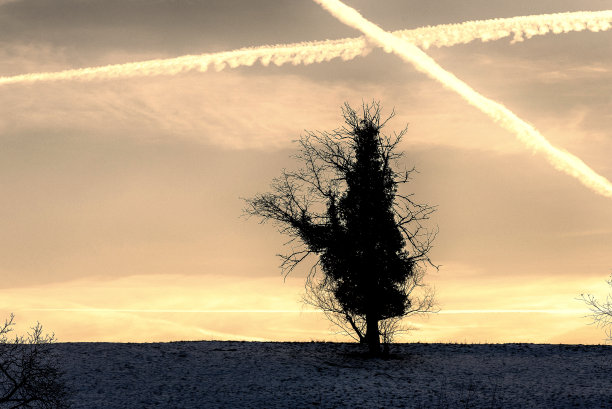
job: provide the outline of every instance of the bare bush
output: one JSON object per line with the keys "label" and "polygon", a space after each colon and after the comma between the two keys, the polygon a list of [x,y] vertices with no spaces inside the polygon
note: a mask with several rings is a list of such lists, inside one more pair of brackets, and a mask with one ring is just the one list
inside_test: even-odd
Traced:
{"label": "bare bush", "polygon": [[0,327],[0,408],[33,408],[56,409],[68,408],[67,397],[67,389],[61,378],[62,374],[58,369],[50,345],[55,339],[54,334],[43,334],[42,326],[38,322],[26,336],[8,337],[14,326],[14,317],[13,313]]}
{"label": "bare bush", "polygon": [[[582,294],[581,297],[583,301],[587,304],[592,313],[589,317],[593,319],[593,323],[600,327],[605,328],[608,337],[608,341],[612,341],[612,294],[608,294],[605,300],[600,301],[594,296],[590,294]],[[607,280],[608,285],[612,288],[612,273],[609,280]]]}

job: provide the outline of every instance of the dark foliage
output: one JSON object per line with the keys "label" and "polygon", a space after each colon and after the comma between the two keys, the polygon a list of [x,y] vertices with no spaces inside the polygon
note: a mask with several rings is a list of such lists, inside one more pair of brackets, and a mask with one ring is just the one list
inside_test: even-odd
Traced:
{"label": "dark foliage", "polygon": [[[398,320],[411,313],[430,311],[433,305],[433,293],[427,292],[421,297],[412,297],[414,288],[423,288],[422,280],[426,264],[431,264],[428,255],[435,234],[428,232],[421,224],[435,209],[431,206],[414,203],[412,196],[399,193],[399,186],[408,182],[412,171],[397,173],[392,167],[401,154],[394,151],[406,130],[389,138],[380,132],[386,121],[381,122],[379,103],[363,106],[361,117],[346,103],[343,110],[345,126],[331,133],[308,133],[300,139],[300,153],[296,156],[305,166],[296,172],[285,171],[272,185],[273,192],[259,195],[248,201],[247,213],[277,222],[282,232],[298,240],[298,244],[289,255],[282,256],[283,273],[287,274],[312,253],[319,257],[308,278],[306,302],[322,309],[334,323],[369,345],[372,353],[380,352],[380,333],[386,342],[398,328]],[[324,276],[316,278],[317,266]]]}
{"label": "dark foliage", "polygon": [[0,408],[33,408],[56,409],[68,408],[67,399],[67,390],[61,378],[62,374],[58,369],[49,345],[55,340],[53,335],[43,335],[41,325],[37,324],[27,336],[20,336],[10,339],[6,335],[11,332],[14,325],[14,314],[0,327]]}

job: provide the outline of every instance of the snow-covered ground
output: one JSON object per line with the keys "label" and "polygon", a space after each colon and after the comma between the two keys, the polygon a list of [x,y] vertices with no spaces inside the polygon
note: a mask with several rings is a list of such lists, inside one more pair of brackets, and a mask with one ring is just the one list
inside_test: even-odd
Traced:
{"label": "snow-covered ground", "polygon": [[54,345],[59,355],[68,386],[73,390],[73,408],[345,408],[612,408],[612,346],[512,344],[488,345],[453,344],[399,344],[392,347],[392,357],[387,360],[364,358],[361,345],[333,343],[268,343],[204,341],[142,344],[102,343],[66,343]]}

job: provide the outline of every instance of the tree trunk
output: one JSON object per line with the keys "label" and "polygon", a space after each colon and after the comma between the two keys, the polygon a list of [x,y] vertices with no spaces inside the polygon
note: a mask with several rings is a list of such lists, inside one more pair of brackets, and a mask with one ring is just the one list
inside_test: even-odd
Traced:
{"label": "tree trunk", "polygon": [[369,313],[371,314],[366,314],[366,340],[368,345],[369,353],[374,356],[379,356],[381,352],[380,347],[380,335],[378,325],[378,319],[376,315]]}

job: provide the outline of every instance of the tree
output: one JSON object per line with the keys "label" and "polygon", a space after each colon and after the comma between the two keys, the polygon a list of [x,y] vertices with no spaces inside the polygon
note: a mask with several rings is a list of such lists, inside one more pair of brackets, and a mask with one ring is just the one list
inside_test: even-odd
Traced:
{"label": "tree", "polygon": [[407,183],[414,171],[396,172],[393,167],[402,154],[395,151],[407,129],[390,136],[382,135],[380,130],[393,115],[381,122],[380,103],[363,104],[361,116],[346,103],[343,109],[345,126],[332,132],[308,132],[299,139],[300,151],[296,156],[304,166],[296,171],[285,171],[272,182],[272,192],[257,195],[247,201],[246,213],[277,224],[281,232],[291,237],[292,252],[282,256],[282,271],[285,276],[310,255],[318,257],[306,281],[306,301],[323,310],[331,321],[369,346],[370,353],[379,355],[381,332],[387,342],[397,328],[399,319],[413,313],[429,311],[433,305],[433,294],[427,291],[423,297],[413,297],[413,291],[424,286],[422,280],[427,264],[433,266],[428,256],[436,232],[429,231],[422,225],[436,208],[428,205],[415,203],[411,194],[400,193],[399,187]]}
{"label": "tree", "polygon": [[[303,298],[305,303],[323,311],[327,319],[334,325],[340,329],[339,333],[348,336],[361,343],[367,343],[366,336],[366,322],[365,317],[351,313],[344,308],[335,297],[330,281],[323,277],[317,280],[314,274],[310,274],[306,281],[306,292]],[[435,311],[434,292],[423,283],[425,269],[418,269],[406,282],[406,292],[410,299],[411,303],[410,307],[403,315],[389,318],[379,321],[379,332],[387,353],[389,345],[394,339],[397,334],[407,332],[415,328],[402,325],[402,319],[409,315],[422,314]]]}
{"label": "tree", "polygon": [[[603,328],[607,328],[608,341],[612,341],[612,294],[608,294],[605,300],[600,302],[592,294],[582,294],[581,296],[583,301],[587,304],[592,313],[590,316],[596,325]],[[611,273],[610,278],[607,282],[610,287],[612,287],[612,275]]]}
{"label": "tree", "polygon": [[67,399],[67,390],[61,378],[61,373],[57,368],[49,346],[54,340],[54,335],[43,334],[41,325],[37,323],[26,336],[17,336],[10,340],[7,335],[13,330],[14,322],[14,315],[12,314],[0,328],[0,408],[34,408],[57,409],[68,408]]}

